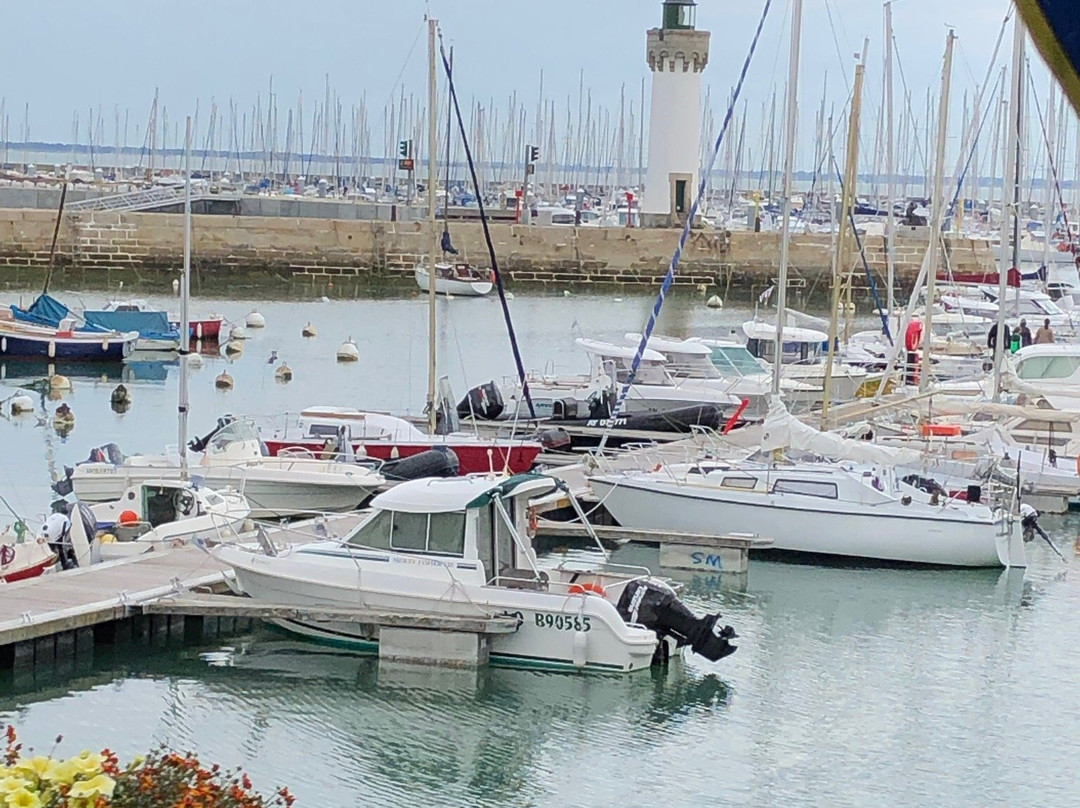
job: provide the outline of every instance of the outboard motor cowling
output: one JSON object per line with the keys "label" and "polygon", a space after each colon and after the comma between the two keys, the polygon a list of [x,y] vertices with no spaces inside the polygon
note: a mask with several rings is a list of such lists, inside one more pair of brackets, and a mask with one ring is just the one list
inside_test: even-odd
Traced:
{"label": "outboard motor cowling", "polygon": [[671,636],[679,647],[689,645],[694,652],[714,662],[732,654],[738,648],[730,641],[738,636],[730,625],[721,625],[719,613],[698,618],[679,600],[673,589],[657,581],[640,579],[628,583],[617,604],[618,613],[628,622],[641,625],[653,630],[661,640]]}
{"label": "outboard motor cowling", "polygon": [[504,403],[500,390],[493,380],[468,391],[465,398],[458,404],[457,409],[460,418],[473,417],[483,420],[497,420],[504,410]]}

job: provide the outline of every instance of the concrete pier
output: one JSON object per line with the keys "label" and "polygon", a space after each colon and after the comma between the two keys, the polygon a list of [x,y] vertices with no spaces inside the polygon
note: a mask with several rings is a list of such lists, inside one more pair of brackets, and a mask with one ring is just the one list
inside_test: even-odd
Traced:
{"label": "concrete pier", "polygon": [[[414,289],[413,268],[432,242],[425,223],[273,216],[197,215],[193,227],[193,287],[196,292],[270,284],[304,284],[321,294],[331,288],[346,294],[390,286]],[[527,226],[495,222],[490,228],[505,280],[514,287],[597,288],[616,286],[656,289],[665,274],[680,231],[669,229]],[[167,291],[182,260],[183,239],[182,216],[169,213],[111,212],[66,212],[59,231],[53,286],[106,287],[128,278],[146,288]],[[676,284],[716,289],[725,300],[735,293],[747,298],[774,283],[779,259],[779,234],[695,229],[684,251]],[[54,211],[0,209],[0,284],[36,287],[44,277],[56,217]],[[828,234],[795,235],[791,244],[791,285],[796,295],[827,289],[831,260],[831,240]],[[994,255],[988,243],[955,238],[947,243],[950,264],[955,271],[983,271],[994,266]],[[895,247],[898,284],[910,284],[917,273],[926,247],[925,234],[899,233]],[[451,223],[453,243],[476,262],[486,265],[487,249],[479,222]],[[883,277],[885,260],[883,239],[864,238],[870,269]],[[854,267],[858,255],[851,253],[849,265]],[[856,271],[856,288],[863,270]]]}

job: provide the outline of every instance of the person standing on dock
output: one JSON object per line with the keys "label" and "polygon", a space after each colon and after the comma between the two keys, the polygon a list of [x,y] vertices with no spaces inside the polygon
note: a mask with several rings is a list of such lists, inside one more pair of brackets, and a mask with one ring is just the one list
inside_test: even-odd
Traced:
{"label": "person standing on dock", "polygon": [[[989,327],[987,338],[987,347],[992,351],[996,350],[997,334],[998,330],[996,321]],[[1007,350],[1010,343],[1010,332],[1007,324],[1005,324],[1003,330],[1003,347]]]}
{"label": "person standing on dock", "polygon": [[1055,342],[1054,334],[1050,326],[1050,321],[1047,317],[1044,321],[1043,326],[1037,330],[1034,340],[1035,344],[1050,344]]}
{"label": "person standing on dock", "polygon": [[1026,319],[1021,319],[1019,326],[1019,334],[1021,347],[1026,347],[1032,345],[1032,335],[1026,323]]}

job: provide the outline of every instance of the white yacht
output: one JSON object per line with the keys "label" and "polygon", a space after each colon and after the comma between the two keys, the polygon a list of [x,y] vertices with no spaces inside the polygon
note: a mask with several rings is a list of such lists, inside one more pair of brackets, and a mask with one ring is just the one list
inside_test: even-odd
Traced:
{"label": "white yacht", "polygon": [[[491,636],[490,657],[493,664],[575,670],[630,672],[649,668],[654,661],[665,661],[675,647],[686,645],[713,661],[732,653],[734,632],[719,623],[719,614],[697,618],[677,600],[674,589],[638,568],[588,568],[567,563],[541,569],[527,537],[529,499],[556,492],[563,484],[549,477],[530,474],[514,476],[484,476],[408,481],[374,498],[368,518],[343,539],[270,550],[221,544],[212,553],[235,570],[238,589],[258,601],[294,606],[320,606],[453,616],[512,615],[518,618],[517,631]],[[284,629],[309,638],[367,651],[377,648],[379,629],[356,622],[309,622],[299,619],[275,620]]]}
{"label": "white yacht", "polygon": [[[304,457],[268,457],[254,426],[248,420],[223,418],[210,434],[189,444],[193,455],[189,473],[211,489],[233,488],[243,493],[250,504],[254,518],[273,518],[308,513],[335,512],[355,509],[365,502],[385,481],[379,473],[351,462],[341,462]],[[114,446],[94,450],[89,461],[76,465],[68,477],[74,493],[81,501],[98,502],[118,499],[128,487],[149,480],[177,480],[181,474],[179,454],[121,456]]]}

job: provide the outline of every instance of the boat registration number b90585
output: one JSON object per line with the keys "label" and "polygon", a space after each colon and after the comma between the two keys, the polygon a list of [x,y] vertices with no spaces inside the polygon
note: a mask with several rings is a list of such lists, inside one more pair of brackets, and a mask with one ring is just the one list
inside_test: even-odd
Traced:
{"label": "boat registration number b90585", "polygon": [[537,612],[534,616],[536,627],[570,631],[583,631],[587,632],[591,630],[591,618],[587,616],[578,616]]}

